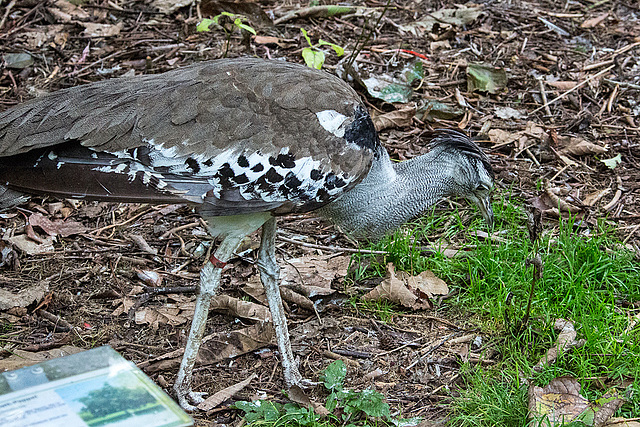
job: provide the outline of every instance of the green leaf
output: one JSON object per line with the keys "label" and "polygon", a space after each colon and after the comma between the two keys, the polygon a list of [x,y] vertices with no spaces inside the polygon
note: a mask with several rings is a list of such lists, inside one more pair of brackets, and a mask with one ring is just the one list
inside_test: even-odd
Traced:
{"label": "green leaf", "polygon": [[388,404],[384,400],[384,396],[376,391],[368,389],[358,393],[354,393],[350,400],[345,405],[345,413],[362,411],[369,417],[379,417],[390,418],[390,410]]}
{"label": "green leaf", "polygon": [[348,6],[328,6],[327,9],[327,16],[329,17],[340,14],[349,13],[353,10],[353,8]]}
{"label": "green leaf", "polygon": [[214,20],[206,18],[201,21],[201,22],[197,24],[196,29],[199,32],[205,32],[210,31],[209,26],[214,23],[218,24]]}
{"label": "green leaf", "polygon": [[339,360],[336,360],[329,365],[324,371],[322,375],[322,379],[326,388],[332,391],[341,391],[346,374],[346,367],[343,361]]}
{"label": "green leaf", "polygon": [[320,51],[310,48],[304,48],[302,52],[302,56],[307,66],[311,68],[321,69],[324,63],[325,59],[324,52]]}
{"label": "green leaf", "polygon": [[238,18],[234,21],[234,25],[238,28],[249,32],[255,35],[257,34],[255,30],[255,29],[250,26],[243,23],[242,22],[242,18]]}
{"label": "green leaf", "polygon": [[507,76],[504,68],[500,68],[485,64],[472,63],[467,66],[467,88],[470,93],[476,90],[483,92],[488,92],[494,94],[499,92],[505,88],[507,84]]}
{"label": "green leaf", "polygon": [[318,44],[321,46],[324,45],[330,46],[336,53],[339,57],[340,56],[344,55],[344,49],[340,46],[333,43],[328,42],[321,39],[320,39]]}
{"label": "green leaf", "polygon": [[325,406],[326,408],[329,412],[333,412],[337,406],[338,402],[336,393],[332,392],[327,398],[327,400]]}
{"label": "green leaf", "polygon": [[619,154],[614,157],[609,159],[601,159],[600,161],[606,165],[608,167],[613,170],[622,161],[621,154]]}
{"label": "green leaf", "polygon": [[266,421],[274,421],[279,419],[281,415],[282,405],[278,403],[264,400],[258,400],[253,402],[239,401],[235,403],[234,407],[245,412],[245,419],[250,423],[263,420]]}
{"label": "green leaf", "polygon": [[308,35],[306,30],[302,28],[300,28],[300,29],[303,34],[303,35],[307,42],[310,47],[313,47],[313,45]]}

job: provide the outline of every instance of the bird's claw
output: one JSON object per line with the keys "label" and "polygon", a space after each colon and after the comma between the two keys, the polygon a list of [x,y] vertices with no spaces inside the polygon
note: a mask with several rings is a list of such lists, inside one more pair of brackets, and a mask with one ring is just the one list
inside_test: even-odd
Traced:
{"label": "bird's claw", "polygon": [[298,385],[301,389],[305,390],[313,388],[319,384],[319,382],[315,382],[305,378],[303,378],[299,381]]}
{"label": "bird's claw", "polygon": [[187,393],[179,393],[177,397],[179,405],[187,412],[193,412],[197,410],[197,405],[203,402],[207,393],[201,392],[188,391]]}

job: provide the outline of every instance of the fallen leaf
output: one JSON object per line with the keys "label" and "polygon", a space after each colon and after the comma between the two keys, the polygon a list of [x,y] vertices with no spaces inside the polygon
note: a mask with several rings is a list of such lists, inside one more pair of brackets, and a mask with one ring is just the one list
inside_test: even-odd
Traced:
{"label": "fallen leaf", "polygon": [[157,9],[160,13],[165,14],[169,14],[175,11],[180,8],[191,5],[195,0],[154,0],[151,2],[151,6]]}
{"label": "fallen leaf", "polygon": [[405,64],[403,68],[398,70],[392,70],[387,73],[375,75],[362,80],[362,82],[371,96],[390,103],[408,103],[413,93],[412,84],[414,81],[424,79],[423,65],[421,61],[417,60],[412,62]]}
{"label": "fallen leaf", "polygon": [[317,295],[327,295],[335,292],[330,288],[333,281],[344,278],[347,274],[347,270],[350,260],[349,256],[341,255],[337,256],[333,255],[308,255],[298,258],[292,259],[282,266],[280,274],[281,286],[285,286],[299,291],[309,297]]}
{"label": "fallen leaf", "polygon": [[40,243],[34,241],[24,234],[22,234],[17,236],[13,236],[5,240],[8,241],[17,248],[28,255],[32,255],[46,253],[55,251],[53,246],[54,238],[53,236],[48,236]]}
{"label": "fallen leaf", "polygon": [[59,235],[63,237],[67,237],[72,235],[85,233],[87,231],[87,227],[77,221],[57,219],[52,221],[39,213],[35,213],[29,216],[29,224],[40,227],[42,230],[50,236],[54,236]]}
{"label": "fallen leaf", "polygon": [[573,322],[563,319],[557,319],[554,324],[554,329],[560,332],[554,346],[550,348],[534,367],[534,370],[541,371],[543,367],[554,363],[558,356],[560,354],[564,353],[569,348],[577,343],[575,339],[577,335]]}
{"label": "fallen leaf", "polygon": [[547,85],[563,91],[570,90],[577,86],[578,82],[570,81],[547,81],[546,83]]}
{"label": "fallen leaf", "polygon": [[526,117],[526,113],[523,112],[510,107],[495,107],[495,115],[500,118],[505,119],[522,119]]}
{"label": "fallen leaf", "polygon": [[257,374],[253,373],[250,377],[240,382],[225,388],[217,392],[208,398],[204,401],[197,405],[198,409],[205,411],[208,411],[216,407],[223,402],[233,397],[237,393],[246,387],[253,379],[257,378]]}
{"label": "fallen leaf", "polygon": [[189,321],[192,318],[189,316],[185,316],[184,312],[179,308],[164,306],[154,308],[152,307],[146,307],[136,311],[134,317],[136,324],[149,324],[153,329],[157,329],[162,324],[168,324],[174,326],[182,325]]}
{"label": "fallen leaf", "polygon": [[210,310],[221,311],[234,317],[238,317],[261,322],[271,322],[271,314],[268,308],[263,305],[243,300],[225,295],[217,295],[211,302]]}
{"label": "fallen leaf", "polygon": [[449,293],[448,285],[443,280],[439,278],[432,272],[427,269],[416,276],[411,276],[405,272],[399,272],[398,277],[406,281],[410,289],[419,291],[426,295],[429,299],[436,295],[445,295]]}
{"label": "fallen leaf", "polygon": [[609,159],[601,159],[600,161],[606,165],[609,168],[613,170],[622,161],[621,154],[619,154],[614,157]]}
{"label": "fallen leaf", "polygon": [[602,154],[608,151],[605,147],[592,143],[581,138],[573,137],[560,137],[559,142],[563,147],[560,151],[560,153],[569,154],[577,156],[589,155],[596,154]]}
{"label": "fallen leaf", "polygon": [[16,293],[13,293],[4,289],[0,289],[0,311],[8,310],[15,307],[26,307],[36,302],[40,302],[48,291],[48,284],[44,281],[40,281],[33,285],[26,288],[22,289]]}
{"label": "fallen leaf", "polygon": [[461,27],[469,24],[473,22],[479,17],[482,12],[481,6],[468,7],[466,6],[460,6],[455,9],[441,9],[430,13],[425,17],[409,24],[405,25],[400,25],[399,30],[410,33],[417,37],[422,37],[424,32],[431,32],[436,24],[443,29],[454,27]]}
{"label": "fallen leaf", "polygon": [[546,387],[530,386],[529,391],[529,417],[534,420],[530,425],[537,427],[551,427],[562,426],[574,421],[583,423],[589,426],[600,427],[604,425],[624,401],[618,395],[616,391],[608,392],[592,404],[580,394],[581,385],[575,378],[569,377],[554,378]]}
{"label": "fallen leaf", "polygon": [[604,426],[607,427],[640,427],[640,421],[634,420],[628,420],[624,418],[620,417],[614,417],[609,420],[609,422]]}
{"label": "fallen leaf", "polygon": [[595,27],[604,21],[609,15],[609,13],[605,13],[593,18],[585,20],[581,25],[581,28],[593,28]]}
{"label": "fallen leaf", "polygon": [[591,193],[584,197],[583,204],[589,206],[594,206],[600,199],[612,191],[608,188],[604,188],[606,189],[596,191]]}
{"label": "fallen leaf", "polygon": [[407,105],[405,106],[401,106],[400,108],[390,112],[375,116],[373,118],[374,125],[377,131],[390,128],[402,128],[411,125],[414,116],[416,112],[416,106]]}
{"label": "fallen leaf", "polygon": [[471,63],[467,67],[467,88],[468,92],[479,91],[495,94],[503,90],[507,84],[507,77],[506,70],[503,68],[493,66],[489,64]]}
{"label": "fallen leaf", "polygon": [[73,346],[66,345],[59,348],[37,352],[30,352],[16,349],[12,350],[10,356],[0,360],[0,372],[14,370],[30,366],[48,360],[66,356],[82,352],[83,349]]}
{"label": "fallen leaf", "polygon": [[411,276],[403,271],[396,274],[393,264],[389,263],[387,266],[387,274],[384,280],[378,286],[362,297],[366,300],[374,300],[385,299],[415,310],[420,309],[426,309],[432,307],[429,299],[434,295],[444,294],[448,293],[448,288],[445,282],[435,276],[432,272],[428,271],[423,272],[416,276]]}
{"label": "fallen leaf", "polygon": [[575,420],[590,407],[587,399],[580,395],[580,385],[575,378],[563,377],[553,379],[546,387],[531,386],[529,389],[529,416],[535,420],[533,425],[542,427],[547,426],[553,427],[562,425]]}
{"label": "fallen leaf", "polygon": [[56,7],[48,7],[47,9],[56,19],[56,21],[63,23],[67,23],[71,22],[75,20],[88,20],[90,17],[90,15],[78,6],[67,0],[56,0],[52,5]]}
{"label": "fallen leaf", "polygon": [[120,22],[114,25],[110,24],[103,24],[87,22],[81,22],[80,25],[82,25],[85,29],[83,33],[84,37],[110,37],[119,35],[124,25]]}
{"label": "fallen leaf", "polygon": [[203,364],[209,364],[244,354],[272,344],[275,333],[272,322],[260,322],[256,324],[242,329],[226,332],[215,333],[203,338],[202,345],[198,354],[198,361]]}

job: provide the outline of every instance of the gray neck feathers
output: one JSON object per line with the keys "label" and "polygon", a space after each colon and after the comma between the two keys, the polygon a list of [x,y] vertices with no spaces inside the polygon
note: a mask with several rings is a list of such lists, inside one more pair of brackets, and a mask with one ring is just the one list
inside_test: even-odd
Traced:
{"label": "gray neck feathers", "polygon": [[320,215],[331,220],[345,232],[356,238],[380,238],[397,228],[404,223],[422,214],[442,198],[446,196],[458,193],[453,174],[458,170],[459,156],[444,149],[438,147],[424,155],[405,162],[393,164],[385,151],[374,161],[367,177],[355,187],[340,198],[319,210]]}

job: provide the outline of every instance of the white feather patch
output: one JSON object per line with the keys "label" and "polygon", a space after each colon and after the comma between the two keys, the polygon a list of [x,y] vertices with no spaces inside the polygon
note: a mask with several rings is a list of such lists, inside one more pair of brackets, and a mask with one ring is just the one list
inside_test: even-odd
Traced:
{"label": "white feather patch", "polygon": [[316,115],[320,124],[324,129],[338,137],[344,137],[345,132],[345,128],[343,125],[348,118],[334,110],[323,110],[325,111],[317,112]]}

